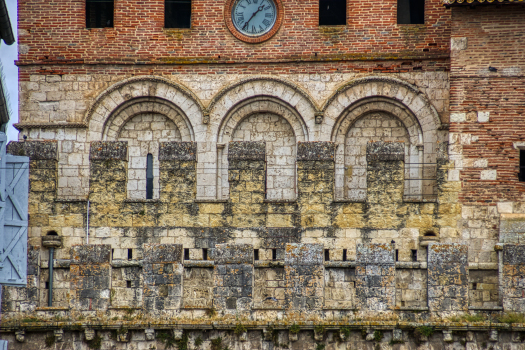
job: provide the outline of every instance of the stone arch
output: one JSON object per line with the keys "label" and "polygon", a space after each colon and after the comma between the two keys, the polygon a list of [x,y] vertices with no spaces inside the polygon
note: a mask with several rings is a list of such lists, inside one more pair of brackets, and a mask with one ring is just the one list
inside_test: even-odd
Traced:
{"label": "stone arch", "polygon": [[315,126],[315,117],[319,112],[319,108],[308,94],[297,86],[284,80],[271,77],[255,77],[242,80],[224,89],[213,98],[208,108],[210,120],[211,134],[219,136],[219,130],[224,123],[224,121],[231,113],[232,109],[253,98],[260,97],[265,97],[274,101],[279,101],[295,114],[301,121],[305,130],[303,132],[306,137],[305,141],[310,141],[314,134]]}
{"label": "stone arch", "polygon": [[181,141],[195,141],[195,136],[190,122],[185,116],[183,112],[175,105],[169,101],[154,97],[138,97],[125,102],[112,113],[105,123],[102,135],[102,140],[115,140],[120,134],[122,129],[126,123],[135,117],[142,114],[156,114],[161,115],[175,124],[181,136]]}
{"label": "stone arch", "polygon": [[338,88],[331,97],[327,100],[322,109],[324,117],[324,122],[333,128],[340,116],[353,104],[363,99],[371,97],[383,97],[400,103],[413,113],[417,119],[423,131],[439,130],[441,123],[438,113],[424,93],[415,86],[397,78],[380,76],[373,76],[356,79],[351,81]]}
{"label": "stone arch", "polygon": [[138,98],[154,98],[171,103],[185,119],[194,136],[194,140],[206,140],[206,127],[203,123],[204,107],[197,97],[188,89],[178,84],[176,84],[164,78],[155,76],[141,76],[126,79],[115,84],[101,93],[86,113],[85,120],[89,128],[89,133],[88,138],[93,141],[102,139],[105,126],[112,114],[129,101]]}
{"label": "stone arch", "polygon": [[243,119],[247,118],[254,114],[261,113],[269,113],[278,115],[286,120],[292,126],[297,141],[308,141],[308,129],[300,114],[291,106],[285,102],[269,96],[257,96],[252,98],[242,101],[230,109],[223,119],[219,127],[217,139],[219,143],[224,143],[230,141],[236,127],[241,123]]}
{"label": "stone arch", "polygon": [[[358,200],[364,200],[366,196],[366,144],[359,144],[366,139],[373,140],[398,141],[405,142],[405,162],[408,167],[405,173],[405,194],[408,198],[417,199],[424,195],[432,195],[434,183],[430,181],[421,181],[413,179],[429,178],[435,176],[435,166],[420,164],[425,163],[436,163],[437,126],[430,120],[426,120],[426,124],[422,125],[416,114],[402,102],[396,99],[375,94],[368,97],[364,97],[352,103],[343,110],[335,121],[332,131],[331,140],[336,143],[336,197]],[[364,125],[356,125],[367,118],[376,118],[379,114],[386,124],[390,123],[385,119],[391,119],[390,124],[399,121],[406,133],[407,137],[402,136],[403,132],[398,133],[397,137],[388,137],[388,128],[376,126],[373,120],[367,121],[369,127],[368,134],[362,137],[358,137],[359,133],[354,130],[350,136],[353,127],[362,128]],[[350,140],[349,136],[355,138]]]}

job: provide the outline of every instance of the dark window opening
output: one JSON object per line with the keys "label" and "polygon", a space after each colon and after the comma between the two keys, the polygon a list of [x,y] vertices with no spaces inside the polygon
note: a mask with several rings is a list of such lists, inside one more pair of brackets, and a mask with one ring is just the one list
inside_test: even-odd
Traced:
{"label": "dark window opening", "polygon": [[397,6],[397,24],[424,24],[424,6],[425,0],[398,0]]}
{"label": "dark window opening", "polygon": [[191,0],[165,0],[165,28],[191,28]]}
{"label": "dark window opening", "polygon": [[417,250],[411,250],[412,261],[415,262],[417,262]]}
{"label": "dark window opening", "polygon": [[96,28],[113,27],[114,5],[114,0],[86,0],[86,28]]}
{"label": "dark window opening", "polygon": [[49,282],[45,282],[45,289],[49,289]]}
{"label": "dark window opening", "polygon": [[112,249],[111,252],[111,258],[114,259],[114,249]]}
{"label": "dark window opening", "polygon": [[128,260],[132,260],[133,256],[133,254],[132,249],[129,249],[127,250]]}
{"label": "dark window opening", "polygon": [[343,255],[342,259],[344,262],[347,261],[347,249],[343,249]]}
{"label": "dark window opening", "polygon": [[154,179],[153,172],[153,158],[152,154],[148,154],[147,157],[146,180],[146,199],[153,199],[153,177]]}
{"label": "dark window opening", "polygon": [[203,248],[202,250],[203,256],[203,260],[208,260],[208,250],[207,248]]}
{"label": "dark window opening", "polygon": [[131,288],[132,286],[131,285],[131,281],[126,281],[126,286],[127,288]]}
{"label": "dark window opening", "polygon": [[325,261],[330,261],[330,251],[327,249],[325,249],[324,254]]}
{"label": "dark window opening", "polygon": [[520,149],[520,173],[519,177],[520,181],[525,181],[525,149]]}
{"label": "dark window opening", "polygon": [[477,283],[473,283],[472,286],[472,290],[477,290]]}
{"label": "dark window opening", "polygon": [[319,25],[346,25],[346,10],[347,6],[346,4],[346,0],[319,0]]}
{"label": "dark window opening", "polygon": [[277,249],[272,249],[272,260],[277,260]]}
{"label": "dark window opening", "polygon": [[47,236],[58,236],[58,235],[56,231],[49,231],[47,234]]}
{"label": "dark window opening", "polygon": [[255,261],[259,260],[259,249],[254,249],[254,260],[257,260]]}
{"label": "dark window opening", "polygon": [[399,251],[397,248],[395,251],[395,261],[400,261],[398,260],[399,258]]}
{"label": "dark window opening", "polygon": [[190,256],[189,252],[190,253],[188,248],[185,248],[184,251],[184,260],[190,260]]}

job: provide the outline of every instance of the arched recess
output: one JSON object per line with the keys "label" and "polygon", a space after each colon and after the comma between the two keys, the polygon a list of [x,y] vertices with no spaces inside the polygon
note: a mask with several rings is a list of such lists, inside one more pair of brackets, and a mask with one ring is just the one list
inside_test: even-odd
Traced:
{"label": "arched recess", "polygon": [[264,97],[278,101],[296,114],[301,119],[304,130],[303,132],[307,137],[306,141],[311,141],[314,135],[315,125],[315,117],[319,112],[319,108],[308,94],[297,86],[287,81],[271,77],[255,77],[242,80],[226,88],[217,94],[212,100],[208,108],[210,120],[210,130],[212,135],[220,135],[219,130],[231,113],[232,108],[238,106],[244,102],[257,97]]}
{"label": "arched recess", "polygon": [[139,98],[154,98],[171,104],[175,110],[187,120],[188,128],[192,130],[194,140],[198,141],[206,139],[206,126],[203,122],[204,108],[202,104],[196,96],[188,89],[161,77],[151,76],[142,76],[126,79],[113,85],[100,94],[86,113],[85,121],[88,125],[89,131],[88,140],[93,141],[102,139],[104,130],[107,123],[111,116],[118,110],[124,107],[128,101]]}
{"label": "arched recess", "polygon": [[440,120],[437,112],[425,95],[414,86],[395,78],[377,77],[368,77],[353,81],[341,87],[327,102],[323,108],[325,124],[331,125],[332,130],[330,139],[337,143],[336,172],[336,198],[343,199],[363,199],[362,194],[354,198],[349,198],[348,184],[360,177],[361,184],[366,175],[362,170],[366,168],[366,164],[359,164],[362,168],[360,173],[356,168],[349,167],[346,154],[349,148],[345,141],[352,126],[360,119],[375,113],[382,113],[395,118],[403,124],[408,134],[409,145],[405,146],[406,152],[405,163],[411,163],[409,168],[405,173],[405,194],[407,198],[418,199],[426,195],[432,196],[435,181],[413,181],[414,178],[430,178],[435,177],[435,166],[429,165],[436,162],[436,147],[438,140],[438,130],[440,126]]}
{"label": "arched recess", "polygon": [[219,179],[218,183],[220,187],[219,192],[223,199],[227,197],[229,191],[227,177],[228,168],[227,151],[229,141],[266,141],[267,179],[266,198],[272,200],[290,200],[296,198],[296,155],[297,141],[308,141],[308,129],[298,112],[291,106],[283,101],[267,96],[258,96],[241,102],[231,108],[228,112],[219,128],[217,139],[224,148],[219,150]]}

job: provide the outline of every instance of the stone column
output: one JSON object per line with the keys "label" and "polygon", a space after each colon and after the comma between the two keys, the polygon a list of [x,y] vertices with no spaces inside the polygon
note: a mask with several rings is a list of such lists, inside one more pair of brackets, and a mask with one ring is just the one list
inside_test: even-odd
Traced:
{"label": "stone column", "polygon": [[143,307],[144,311],[154,315],[158,315],[166,311],[178,310],[181,306],[182,301],[183,279],[184,268],[182,264],[183,246],[178,244],[143,244],[143,271],[144,275],[143,298]]}
{"label": "stone column", "polygon": [[356,260],[356,293],[358,302],[363,310],[385,311],[394,308],[395,304],[395,284],[396,280],[395,275],[395,250],[393,244],[381,244],[368,243],[357,245]]}
{"label": "stone column", "polygon": [[525,312],[525,245],[515,244],[505,244],[503,247],[503,258],[502,275],[501,280],[502,284],[501,288],[503,299],[503,306],[505,311],[521,312]]}
{"label": "stone column", "polygon": [[254,272],[253,259],[253,246],[248,244],[217,244],[215,250],[214,283],[213,295],[214,299],[214,307],[218,310],[229,312],[248,311],[252,309],[253,289],[253,278]]}
{"label": "stone column", "polygon": [[324,277],[323,248],[323,244],[308,244],[294,243],[285,245],[285,308],[289,310],[306,311],[321,311],[324,304]]}
{"label": "stone column", "polygon": [[230,200],[232,204],[232,226],[237,227],[258,227],[266,225],[266,214],[264,209],[265,189],[266,172],[265,153],[265,142],[259,141],[255,142],[247,141],[241,141],[237,142],[230,142],[228,148],[228,165],[230,189]]}
{"label": "stone column", "polygon": [[404,182],[404,168],[405,144],[398,142],[369,142],[367,145],[367,202],[369,206],[368,211],[368,226],[379,229],[384,228],[391,229],[402,225],[403,216],[397,214],[398,210],[403,204]]}
{"label": "stone column", "polygon": [[159,146],[159,167],[160,177],[159,181],[160,201],[167,204],[167,210],[160,215],[159,220],[159,226],[193,226],[197,218],[195,201],[196,195],[196,189],[197,143],[193,142],[162,142]]}
{"label": "stone column", "polygon": [[431,312],[461,312],[468,311],[468,247],[466,244],[452,243],[431,243],[428,247],[428,260],[427,264],[428,282],[428,304]]}
{"label": "stone column", "polygon": [[91,143],[90,152],[90,192],[89,196],[90,202],[90,226],[132,226],[132,217],[130,213],[122,211],[121,203],[127,198],[127,142],[117,141],[97,141]]}
{"label": "stone column", "polygon": [[70,288],[71,292],[70,305],[70,309],[82,311],[106,310],[110,303],[110,284],[111,268],[110,264],[111,256],[111,245],[79,245],[71,247],[71,258],[70,273],[71,283]]}
{"label": "stone column", "polygon": [[333,202],[335,174],[335,144],[332,142],[299,142],[297,152],[298,190],[298,204],[300,216],[300,225],[303,227],[331,227],[331,203]]}

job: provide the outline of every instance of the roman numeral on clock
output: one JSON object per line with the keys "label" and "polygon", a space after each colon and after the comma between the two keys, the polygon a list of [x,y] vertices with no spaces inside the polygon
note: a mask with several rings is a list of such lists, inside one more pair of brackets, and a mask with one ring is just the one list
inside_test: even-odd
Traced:
{"label": "roman numeral on clock", "polygon": [[264,21],[263,19],[263,24],[267,27],[271,24],[270,21],[269,22],[266,18]]}

